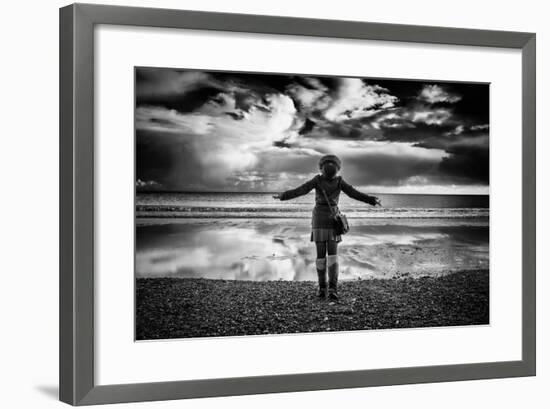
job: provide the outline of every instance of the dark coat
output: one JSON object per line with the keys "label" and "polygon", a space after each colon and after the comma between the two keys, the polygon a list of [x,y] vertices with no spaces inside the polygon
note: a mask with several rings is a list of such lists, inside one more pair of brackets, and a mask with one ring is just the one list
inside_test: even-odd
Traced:
{"label": "dark coat", "polygon": [[323,188],[328,198],[333,210],[338,210],[338,203],[341,190],[350,197],[359,201],[367,203],[371,205],[375,205],[375,197],[360,192],[343,180],[341,176],[337,176],[330,180],[319,174],[314,177],[297,188],[283,192],[280,196],[280,200],[289,200],[307,194],[314,188],[316,192],[315,197],[315,204],[312,214],[312,228],[333,228],[334,224],[329,207],[321,188]]}

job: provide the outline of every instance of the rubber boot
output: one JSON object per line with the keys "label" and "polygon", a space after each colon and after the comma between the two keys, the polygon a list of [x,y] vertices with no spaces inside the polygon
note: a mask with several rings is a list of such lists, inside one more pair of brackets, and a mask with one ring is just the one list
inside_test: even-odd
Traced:
{"label": "rubber boot", "polygon": [[327,277],[326,262],[326,258],[316,258],[316,269],[317,271],[319,288],[317,294],[319,298],[326,298],[327,288]]}
{"label": "rubber boot", "polygon": [[338,294],[337,290],[338,282],[338,275],[339,271],[338,256],[336,255],[328,255],[327,258],[328,282],[328,296],[330,300],[338,300]]}

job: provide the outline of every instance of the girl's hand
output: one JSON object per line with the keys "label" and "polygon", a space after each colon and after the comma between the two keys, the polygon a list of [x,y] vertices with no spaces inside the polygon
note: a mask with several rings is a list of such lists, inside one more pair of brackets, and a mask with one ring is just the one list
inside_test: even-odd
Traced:
{"label": "girl's hand", "polygon": [[375,202],[374,206],[379,205],[377,206],[382,206],[380,199],[378,197],[374,197]]}
{"label": "girl's hand", "polygon": [[280,193],[278,193],[274,195],[273,196],[274,199],[279,199],[281,198],[281,194]]}

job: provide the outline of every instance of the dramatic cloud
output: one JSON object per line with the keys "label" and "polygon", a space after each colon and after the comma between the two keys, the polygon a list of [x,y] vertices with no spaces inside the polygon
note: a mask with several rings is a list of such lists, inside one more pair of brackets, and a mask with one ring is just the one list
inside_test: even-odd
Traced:
{"label": "dramatic cloud", "polygon": [[343,175],[354,185],[382,190],[439,185],[477,191],[488,184],[489,138],[488,113],[488,86],[483,84],[426,84],[410,81],[370,80],[351,78],[224,73],[142,68],[136,70],[136,150],[138,189],[153,189],[215,191],[278,191],[302,183],[318,171],[317,165],[319,157],[328,153],[338,154],[343,160]]}
{"label": "dramatic cloud", "polygon": [[142,189],[146,190],[149,189],[153,190],[155,189],[159,189],[163,186],[157,182],[152,180],[148,181],[143,181],[139,178],[136,182],[136,187]]}
{"label": "dramatic cloud", "polygon": [[361,79],[355,78],[336,78],[332,90],[327,87],[317,80],[309,78],[307,81],[308,87],[298,84],[291,84],[288,88],[289,94],[297,101],[301,111],[313,116],[321,117],[327,120],[339,122],[345,120],[371,116],[381,109],[393,107],[399,98],[389,94],[387,89],[377,85],[370,85]]}
{"label": "dramatic cloud", "polygon": [[428,125],[441,125],[445,123],[452,116],[450,111],[446,109],[439,109],[435,110],[422,110],[413,112],[412,121],[415,122],[422,122]]}
{"label": "dramatic cloud", "polygon": [[381,109],[393,107],[395,102],[397,101],[397,97],[388,94],[386,89],[377,85],[367,85],[361,79],[353,78],[341,78],[334,98],[328,108],[324,113],[325,118],[331,121],[339,121],[369,116]]}
{"label": "dramatic cloud", "polygon": [[437,85],[425,85],[420,92],[418,98],[419,99],[426,102],[430,104],[443,103],[443,102],[450,103],[455,103],[461,100],[461,96],[445,91],[441,86]]}

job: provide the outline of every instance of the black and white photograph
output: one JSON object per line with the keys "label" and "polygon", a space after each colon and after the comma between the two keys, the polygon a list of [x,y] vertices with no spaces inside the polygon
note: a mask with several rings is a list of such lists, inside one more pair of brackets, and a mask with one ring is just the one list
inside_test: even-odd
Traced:
{"label": "black and white photograph", "polygon": [[546,271],[550,270],[550,216],[549,119],[550,81],[540,81],[550,63],[550,26],[543,2],[466,1],[449,8],[435,0],[376,2],[320,2],[235,0],[97,1],[81,3],[30,0],[25,2],[3,2],[3,77],[2,236],[2,385],[0,407],[11,409],[59,409],[63,407],[227,409],[333,408],[476,409],[550,408],[550,354],[539,353],[550,334]]}
{"label": "black and white photograph", "polygon": [[305,74],[231,72],[157,67],[135,67],[135,339],[143,340],[376,330],[481,325],[489,325],[489,155],[490,133],[489,84],[431,80],[328,76]]}

